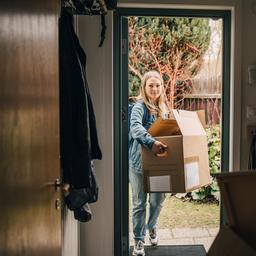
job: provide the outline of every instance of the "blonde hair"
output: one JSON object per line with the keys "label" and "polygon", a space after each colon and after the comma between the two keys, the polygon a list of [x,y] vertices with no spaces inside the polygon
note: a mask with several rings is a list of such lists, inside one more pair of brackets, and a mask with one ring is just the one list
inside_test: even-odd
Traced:
{"label": "blonde hair", "polygon": [[[167,100],[164,88],[164,82],[162,77],[159,73],[159,72],[152,70],[154,71],[149,71],[144,74],[141,80],[141,82],[139,94],[137,97],[137,100],[142,99],[147,107],[149,109],[150,113],[157,113],[158,116],[162,116],[170,111],[168,107]],[[157,99],[156,103],[152,102],[147,95],[145,89],[147,80],[151,78],[153,77],[159,80],[161,83],[162,88],[162,92],[158,99]]]}

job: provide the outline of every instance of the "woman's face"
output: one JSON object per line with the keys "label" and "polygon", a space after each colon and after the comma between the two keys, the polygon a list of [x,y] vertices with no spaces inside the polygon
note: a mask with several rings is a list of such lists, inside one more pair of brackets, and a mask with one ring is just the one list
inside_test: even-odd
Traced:
{"label": "woman's face", "polygon": [[146,82],[145,88],[145,92],[149,99],[151,99],[153,101],[157,100],[160,96],[162,92],[163,88],[161,82],[162,81],[157,78],[153,77],[150,77]]}

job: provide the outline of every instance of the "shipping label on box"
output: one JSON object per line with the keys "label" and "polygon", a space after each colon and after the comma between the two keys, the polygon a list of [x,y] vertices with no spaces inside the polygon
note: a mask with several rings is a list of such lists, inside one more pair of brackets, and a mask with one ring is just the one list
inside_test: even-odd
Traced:
{"label": "shipping label on box", "polygon": [[169,190],[171,189],[171,176],[169,175],[163,175],[161,176],[150,176],[148,177],[149,181],[148,181],[150,189],[151,190],[155,192],[159,192]]}

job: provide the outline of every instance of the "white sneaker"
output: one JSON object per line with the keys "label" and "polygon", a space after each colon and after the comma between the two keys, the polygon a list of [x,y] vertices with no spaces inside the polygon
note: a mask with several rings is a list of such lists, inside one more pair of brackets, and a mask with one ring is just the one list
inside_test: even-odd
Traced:
{"label": "white sneaker", "polygon": [[135,241],[135,243],[132,255],[135,256],[145,256],[144,244],[143,241],[139,240],[140,241]]}
{"label": "white sneaker", "polygon": [[149,239],[152,246],[154,246],[158,245],[158,238],[156,230],[156,228],[155,228],[149,231]]}

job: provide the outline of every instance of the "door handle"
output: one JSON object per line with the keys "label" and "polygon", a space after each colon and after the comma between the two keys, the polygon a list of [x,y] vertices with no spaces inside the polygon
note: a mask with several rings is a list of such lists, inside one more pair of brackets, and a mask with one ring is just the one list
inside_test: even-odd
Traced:
{"label": "door handle", "polygon": [[57,178],[54,183],[55,191],[58,191],[59,188],[62,187],[62,182],[61,184],[60,179]]}
{"label": "door handle", "polygon": [[58,190],[60,187],[64,193],[68,193],[69,191],[70,185],[67,183],[63,183],[59,181],[61,180],[57,178],[55,181],[54,185],[55,187],[55,191],[59,191]]}

